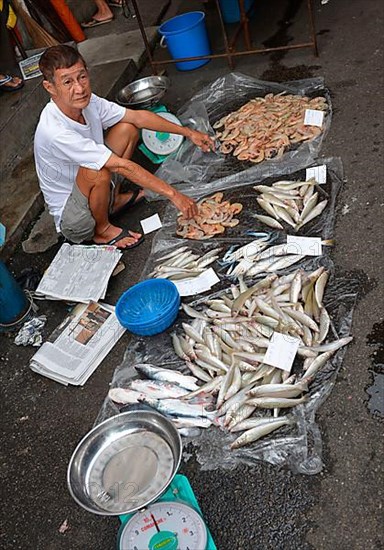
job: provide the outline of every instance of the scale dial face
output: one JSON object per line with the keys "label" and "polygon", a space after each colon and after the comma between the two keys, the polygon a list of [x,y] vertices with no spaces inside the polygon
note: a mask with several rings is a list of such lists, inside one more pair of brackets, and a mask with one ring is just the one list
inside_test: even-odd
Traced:
{"label": "scale dial face", "polygon": [[158,532],[155,525],[154,518],[160,531],[166,531],[176,533],[178,542],[177,547],[178,550],[205,550],[207,543],[207,530],[203,520],[199,514],[192,508],[184,503],[171,501],[166,502],[164,501],[150,505],[144,510],[136,513],[127,523],[123,530],[120,540],[120,550],[146,550],[150,548],[150,539]]}
{"label": "scale dial face", "polygon": [[[143,129],[142,134],[142,139],[146,147],[155,154],[166,155],[173,153],[179,148],[184,139],[183,136],[176,134],[168,134],[151,130]],[[157,115],[180,126],[181,124],[177,117],[171,113],[167,112],[159,112]]]}

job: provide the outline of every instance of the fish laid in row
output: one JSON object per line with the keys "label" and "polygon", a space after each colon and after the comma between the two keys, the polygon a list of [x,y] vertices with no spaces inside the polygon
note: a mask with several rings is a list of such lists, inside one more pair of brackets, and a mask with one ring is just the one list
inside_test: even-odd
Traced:
{"label": "fish laid in row", "polygon": [[[353,338],[348,337],[327,341],[331,321],[323,302],[323,298],[329,273],[322,267],[309,273],[299,269],[293,273],[279,277],[275,274],[270,274],[248,288],[240,277],[239,286],[233,285],[214,298],[206,300],[203,307],[199,310],[183,304],[184,311],[193,320],[189,323],[182,323],[183,333],[173,333],[172,340],[175,352],[184,361],[194,377],[201,381],[201,387],[181,397],[183,401],[208,394],[215,396],[215,419],[210,415],[209,420],[232,432],[244,431],[232,444],[232,448],[240,447],[293,422],[292,416],[279,416],[280,409],[291,409],[306,402],[310,386],[317,374],[340,348],[348,344]],[[274,331],[296,337],[299,341],[295,371],[301,362],[300,372],[290,374],[264,362],[266,352]]]}
{"label": "fish laid in row", "polygon": [[204,272],[206,268],[218,259],[221,248],[216,248],[207,252],[203,255],[195,253],[186,246],[182,246],[159,258],[156,262],[155,268],[149,275],[149,277],[158,278],[166,278],[173,281],[193,278]]}
{"label": "fish laid in row", "polygon": [[317,182],[313,178],[307,181],[280,181],[275,183],[271,186],[259,185],[253,187],[259,194],[257,201],[261,208],[265,211],[267,215],[254,215],[254,217],[264,224],[275,229],[284,230],[283,222],[297,231],[320,215],[324,210],[328,203],[328,199],[321,199],[320,195],[320,191],[316,191]]}
{"label": "fish laid in row", "polygon": [[[305,257],[296,246],[286,243],[269,246],[269,242],[267,238],[262,237],[244,245],[234,250],[227,252],[219,263],[224,266],[230,266],[226,273],[229,277],[235,279],[241,276],[246,278],[258,276],[283,270],[299,262]],[[331,240],[322,240],[321,245],[331,246],[334,242]]]}

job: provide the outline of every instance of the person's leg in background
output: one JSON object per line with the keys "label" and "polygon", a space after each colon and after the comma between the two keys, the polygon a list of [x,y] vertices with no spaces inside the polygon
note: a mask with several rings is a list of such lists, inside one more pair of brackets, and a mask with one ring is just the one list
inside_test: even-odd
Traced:
{"label": "person's leg in background", "polygon": [[23,86],[23,80],[15,74],[17,65],[14,48],[11,42],[10,35],[7,25],[10,13],[9,10],[9,5],[7,0],[3,0],[2,7],[0,14],[0,90],[7,91],[15,91],[19,89]]}
{"label": "person's leg in background", "polygon": [[97,8],[96,13],[92,17],[90,21],[80,24],[84,28],[89,28],[97,26],[112,21],[113,17],[113,14],[108,4],[105,0],[94,0]]}

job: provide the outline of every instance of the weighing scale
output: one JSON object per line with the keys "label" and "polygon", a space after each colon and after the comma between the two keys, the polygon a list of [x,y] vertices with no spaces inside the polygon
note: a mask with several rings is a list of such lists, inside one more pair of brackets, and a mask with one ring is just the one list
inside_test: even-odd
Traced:
{"label": "weighing scale", "polygon": [[[162,163],[170,154],[178,150],[184,139],[183,136],[166,132],[161,132],[144,129],[141,132],[142,143],[138,147],[140,151],[150,159],[153,163],[158,164]],[[157,105],[148,109],[149,110],[157,114],[163,118],[180,126],[182,126],[177,117],[171,113],[169,113],[164,105]]]}
{"label": "weighing scale", "polygon": [[133,514],[120,516],[121,525],[118,537],[118,550],[217,550],[211,535],[202,517],[200,508],[188,479],[183,475],[177,474],[164,494],[156,502]]}
{"label": "weighing scale", "polygon": [[69,463],[67,474],[68,488],[75,501],[88,511],[101,515],[118,516],[121,522],[117,544],[118,550],[217,550],[211,535],[203,519],[199,505],[187,478],[177,473],[182,454],[182,443],[178,431],[170,420],[147,406],[141,404],[127,406],[127,410],[102,422],[85,435],[76,448]]}

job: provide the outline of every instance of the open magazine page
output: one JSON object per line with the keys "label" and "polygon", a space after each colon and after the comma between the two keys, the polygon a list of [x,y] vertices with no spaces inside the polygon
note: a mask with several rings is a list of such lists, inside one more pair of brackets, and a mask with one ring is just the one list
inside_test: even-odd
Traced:
{"label": "open magazine page", "polygon": [[125,330],[119,323],[115,315],[113,306],[91,302],[87,305],[77,306],[73,311],[53,334],[49,342],[44,343],[33,357],[31,362],[35,370],[41,366],[42,370],[48,370],[55,374],[68,380],[81,379],[83,375],[90,367],[94,370],[109,350],[114,346]]}
{"label": "open magazine page", "polygon": [[97,302],[102,296],[110,278],[122,254],[119,250],[111,246],[97,246],[71,245],[65,242],[60,249],[45,273],[36,291],[36,295],[48,296],[52,298],[85,303],[92,301]]}

